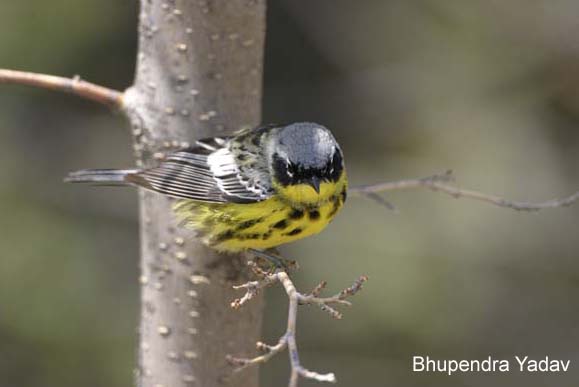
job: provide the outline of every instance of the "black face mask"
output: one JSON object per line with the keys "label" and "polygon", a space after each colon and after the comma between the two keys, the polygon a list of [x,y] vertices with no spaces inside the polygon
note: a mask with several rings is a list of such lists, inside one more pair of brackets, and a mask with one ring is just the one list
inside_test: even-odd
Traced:
{"label": "black face mask", "polygon": [[277,153],[273,155],[273,170],[277,181],[283,186],[302,184],[307,184],[311,186],[318,192],[320,184],[325,181],[328,182],[337,182],[339,179],[343,170],[343,162],[342,155],[339,149],[336,149],[331,159],[329,159],[323,167],[315,167],[289,162],[285,159],[280,157]]}

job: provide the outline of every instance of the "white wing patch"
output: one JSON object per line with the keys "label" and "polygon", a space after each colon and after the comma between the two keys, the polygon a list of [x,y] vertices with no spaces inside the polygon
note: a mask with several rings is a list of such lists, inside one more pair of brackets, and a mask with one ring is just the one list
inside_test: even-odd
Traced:
{"label": "white wing patch", "polygon": [[221,178],[228,175],[240,173],[236,164],[235,157],[228,148],[222,148],[208,155],[207,162],[211,171],[216,178]]}
{"label": "white wing patch", "polygon": [[247,177],[241,172],[234,155],[229,148],[221,148],[208,156],[208,164],[220,190],[229,196],[237,197],[243,200],[263,200],[269,197],[268,193],[252,178]]}

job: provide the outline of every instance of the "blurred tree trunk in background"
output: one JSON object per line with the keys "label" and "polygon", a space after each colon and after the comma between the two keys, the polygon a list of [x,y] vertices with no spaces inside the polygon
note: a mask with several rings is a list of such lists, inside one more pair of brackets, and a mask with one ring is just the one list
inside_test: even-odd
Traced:
{"label": "blurred tree trunk in background", "polygon": [[[228,134],[241,127],[257,125],[260,120],[263,52],[265,25],[265,0],[159,1],[141,0],[139,23],[139,49],[135,83],[126,93],[125,101],[134,137],[134,148],[139,165],[151,165],[165,152],[203,137]],[[229,305],[235,294],[230,286],[246,281],[242,256],[221,256],[205,248],[178,226],[171,212],[172,200],[149,192],[141,191],[141,281],[142,286],[139,361],[137,384],[144,387],[217,386],[229,371],[225,354],[251,354],[260,332],[262,304],[261,298],[239,311],[232,311]],[[249,387],[258,386],[258,369],[251,369],[235,377],[229,385]]]}

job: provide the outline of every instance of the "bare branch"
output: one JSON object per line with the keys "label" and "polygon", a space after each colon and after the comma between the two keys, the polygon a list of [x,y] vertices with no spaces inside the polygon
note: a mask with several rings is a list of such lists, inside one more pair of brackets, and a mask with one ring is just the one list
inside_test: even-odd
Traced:
{"label": "bare branch", "polygon": [[311,292],[306,294],[306,295],[310,295],[316,297],[318,297],[321,293],[326,287],[327,286],[327,282],[325,281],[321,281]]}
{"label": "bare branch", "polygon": [[366,198],[372,200],[376,203],[395,213],[399,212],[397,208],[392,203],[381,196],[377,193],[373,192],[363,192],[365,193],[360,193]]}
{"label": "bare branch", "polygon": [[544,209],[570,206],[579,200],[579,191],[576,192],[569,196],[535,203],[522,201],[511,201],[495,195],[487,194],[476,191],[464,189],[447,184],[447,182],[454,181],[452,171],[448,171],[443,174],[435,175],[423,178],[404,180],[351,187],[348,192],[354,196],[356,195],[376,200],[376,194],[388,191],[422,188],[445,193],[455,198],[467,198],[484,202],[495,205],[500,207],[509,208],[519,211],[538,211]]}
{"label": "bare branch", "polygon": [[249,261],[248,264],[252,270],[255,275],[261,279],[254,281],[250,281],[241,285],[236,286],[232,287],[237,290],[238,289],[246,289],[246,293],[243,297],[236,299],[230,304],[233,309],[238,309],[259,294],[259,292],[263,289],[273,285],[276,281],[276,278],[269,275],[264,271],[256,264],[252,261]]}
{"label": "bare branch", "polygon": [[296,341],[296,328],[298,305],[315,304],[335,318],[340,319],[343,315],[329,304],[351,305],[345,299],[357,293],[362,287],[363,283],[368,280],[366,276],[362,276],[350,287],[343,290],[334,296],[325,298],[318,296],[327,284],[324,280],[309,293],[303,294],[298,292],[286,271],[278,270],[273,273],[264,275],[262,278],[234,287],[238,289],[246,289],[246,293],[243,297],[232,302],[232,307],[238,308],[251,299],[260,290],[277,282],[281,283],[289,299],[288,320],[286,331],[276,345],[270,346],[260,342],[257,343],[257,349],[265,353],[263,355],[253,358],[239,358],[228,355],[228,361],[237,368],[233,371],[236,373],[249,367],[264,363],[287,348],[289,353],[291,372],[289,387],[297,387],[299,376],[321,382],[337,382],[334,373],[321,374],[307,369],[301,365]]}
{"label": "bare branch", "polygon": [[122,108],[123,104],[123,93],[115,90],[87,82],[82,80],[77,76],[72,79],[43,74],[10,70],[4,69],[0,69],[0,83],[9,84],[19,84],[69,93],[87,99],[115,108]]}

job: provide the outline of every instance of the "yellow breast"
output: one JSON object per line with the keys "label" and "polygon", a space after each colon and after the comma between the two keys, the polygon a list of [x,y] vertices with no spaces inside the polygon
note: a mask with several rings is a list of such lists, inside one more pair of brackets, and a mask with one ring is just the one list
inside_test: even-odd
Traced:
{"label": "yellow breast", "polygon": [[346,198],[347,180],[345,175],[336,183],[321,183],[319,195],[312,187],[305,185],[297,185],[283,188],[276,187],[277,193],[267,200],[248,204],[228,203],[205,203],[189,200],[179,201],[175,207],[176,214],[182,219],[186,226],[197,231],[204,243],[220,251],[235,252],[251,248],[256,249],[265,249],[274,247],[318,233],[325,228],[341,208]]}

